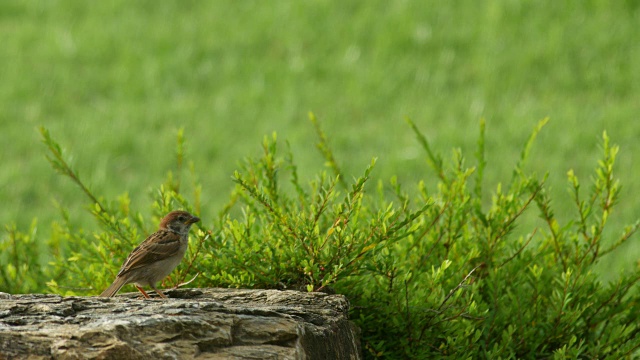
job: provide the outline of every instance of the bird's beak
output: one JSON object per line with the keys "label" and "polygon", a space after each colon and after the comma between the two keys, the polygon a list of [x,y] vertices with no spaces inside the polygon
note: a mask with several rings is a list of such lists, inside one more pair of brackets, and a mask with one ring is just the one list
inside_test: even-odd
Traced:
{"label": "bird's beak", "polygon": [[186,221],[187,226],[192,224],[200,221],[200,218],[195,216],[192,217],[192,218]]}

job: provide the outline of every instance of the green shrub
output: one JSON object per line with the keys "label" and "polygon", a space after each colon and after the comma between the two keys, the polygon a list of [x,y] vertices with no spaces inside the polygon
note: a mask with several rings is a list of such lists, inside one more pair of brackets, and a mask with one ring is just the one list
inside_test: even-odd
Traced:
{"label": "green shrub", "polygon": [[[28,293],[42,290],[43,288],[39,281],[46,279],[50,279],[55,276],[50,272],[50,268],[44,266],[40,260],[41,256],[40,244],[38,244],[37,229],[37,221],[34,219],[31,224],[30,228],[25,232],[18,230],[15,224],[7,225],[0,241],[0,291],[11,293]],[[51,241],[48,248],[56,248]]]}
{"label": "green shrub", "polygon": [[[590,189],[586,195],[578,178],[569,170],[568,179],[576,211],[574,215],[555,216],[545,179],[526,172],[525,165],[537,135],[547,121],[541,121],[525,144],[511,179],[488,193],[482,186],[486,163],[483,121],[473,167],[457,149],[448,162],[434,152],[418,128],[408,120],[438,181],[434,189],[421,182],[412,190],[405,190],[396,176],[388,182],[372,181],[375,159],[358,178],[346,180],[317,121],[311,116],[320,140],[318,146],[328,166],[309,181],[300,180],[292,152],[287,146],[282,156],[276,136],[264,138],[261,157],[246,159],[232,178],[236,185],[229,202],[210,223],[205,218],[192,236],[189,255],[164,286],[179,286],[188,281],[194,286],[252,287],[334,292],[346,295],[352,303],[352,319],[361,327],[364,353],[367,358],[484,358],[495,359],[584,358],[619,359],[637,357],[640,340],[638,327],[640,270],[635,269],[604,285],[593,266],[630,238],[638,229],[640,222],[621,231],[616,239],[608,239],[604,229],[618,199],[620,187],[612,173],[618,149],[603,134],[602,153]],[[200,213],[200,189],[193,163],[185,171],[183,132],[178,133],[177,166],[152,196],[153,222],[130,209],[127,194],[108,202],[92,193],[68,164],[59,146],[44,128],[41,132],[54,168],[74,181],[90,199],[90,210],[102,228],[91,233],[72,225],[65,210],[61,208],[62,222],[54,224],[48,247],[54,250],[50,266],[38,267],[38,263],[21,261],[35,239],[34,232],[20,233],[14,227],[2,241],[3,280],[3,291],[41,291],[43,278],[52,291],[64,294],[96,294],[106,287],[129,251],[154,228],[160,217],[171,209],[181,208]],[[183,172],[188,172],[190,182],[182,183]]]}

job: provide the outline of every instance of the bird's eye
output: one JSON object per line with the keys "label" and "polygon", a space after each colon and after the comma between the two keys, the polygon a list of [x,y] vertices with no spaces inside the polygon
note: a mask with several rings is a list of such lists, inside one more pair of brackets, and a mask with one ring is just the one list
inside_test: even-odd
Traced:
{"label": "bird's eye", "polygon": [[178,215],[178,220],[182,222],[185,221],[185,217],[184,215],[180,215],[179,217]]}

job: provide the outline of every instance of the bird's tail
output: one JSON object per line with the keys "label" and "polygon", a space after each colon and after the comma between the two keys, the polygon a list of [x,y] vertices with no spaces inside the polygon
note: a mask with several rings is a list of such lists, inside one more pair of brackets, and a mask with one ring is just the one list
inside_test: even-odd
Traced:
{"label": "bird's tail", "polygon": [[103,297],[113,297],[121,288],[123,286],[127,283],[125,277],[117,277],[111,285],[98,296]]}

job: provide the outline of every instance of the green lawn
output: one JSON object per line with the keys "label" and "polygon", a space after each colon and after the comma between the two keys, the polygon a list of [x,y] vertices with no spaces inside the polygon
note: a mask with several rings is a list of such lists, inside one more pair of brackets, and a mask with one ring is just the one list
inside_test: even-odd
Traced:
{"label": "green lawn", "polygon": [[[640,151],[640,76],[640,1],[432,1],[283,1],[266,3],[255,1],[106,1],[0,1],[0,122],[1,126],[0,223],[16,222],[22,228],[37,216],[45,234],[50,221],[58,217],[52,198],[69,207],[76,221],[89,221],[82,211],[87,202],[70,182],[54,173],[46,160],[36,127],[44,124],[67,149],[80,173],[95,191],[111,198],[128,191],[134,207],[147,211],[150,189],[163,181],[166,171],[173,168],[176,130],[184,126],[189,155],[203,184],[203,219],[210,219],[219,211],[233,185],[230,178],[241,158],[258,153],[263,136],[277,131],[279,139],[288,139],[305,178],[322,169],[323,159],[312,145],[316,140],[306,114],[311,110],[318,116],[346,173],[360,174],[373,156],[380,158],[374,176],[385,181],[395,173],[405,185],[434,177],[404,117],[413,119],[432,142],[433,148],[448,158],[453,147],[461,147],[471,162],[481,117],[487,120],[487,154],[486,185],[493,189],[499,181],[507,182],[522,145],[537,122],[548,115],[551,119],[534,148],[529,167],[543,174],[549,170],[558,215],[572,210],[567,191],[566,171],[573,168],[586,186],[600,154],[598,145],[604,129],[621,148],[617,173],[624,186],[621,206],[612,221],[612,233],[640,216],[640,203],[632,197],[640,191],[640,171],[633,163]],[[637,261],[640,248],[634,239],[607,266],[630,266]]]}

